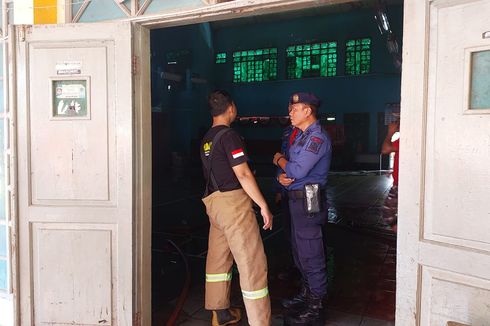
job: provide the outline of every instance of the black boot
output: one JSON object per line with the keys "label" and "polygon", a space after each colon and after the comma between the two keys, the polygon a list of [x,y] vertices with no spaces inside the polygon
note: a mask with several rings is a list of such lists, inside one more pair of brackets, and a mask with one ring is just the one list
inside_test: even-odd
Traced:
{"label": "black boot", "polygon": [[213,310],[212,313],[212,320],[211,322],[212,326],[223,326],[228,325],[235,324],[239,322],[241,318],[241,314],[240,309],[236,308],[229,308],[227,309],[217,310]]}
{"label": "black boot", "polygon": [[306,304],[302,310],[295,314],[290,316],[285,317],[285,325],[296,326],[302,325],[305,326],[319,326],[325,324],[323,307],[321,298],[317,297],[310,293],[308,296]]}
{"label": "black boot", "polygon": [[300,292],[293,297],[289,299],[283,299],[281,302],[282,306],[287,309],[294,310],[300,309],[304,308],[307,298],[309,294],[309,288],[307,284],[303,282],[302,288],[301,286]]}

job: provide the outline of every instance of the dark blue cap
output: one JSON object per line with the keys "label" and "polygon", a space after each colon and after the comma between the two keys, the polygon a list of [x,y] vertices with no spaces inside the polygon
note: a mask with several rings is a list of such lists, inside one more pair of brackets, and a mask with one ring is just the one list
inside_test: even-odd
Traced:
{"label": "dark blue cap", "polygon": [[321,103],[320,99],[319,99],[312,93],[302,92],[298,92],[291,95],[289,100],[289,104],[293,104],[300,103],[310,104],[316,106],[317,108],[320,107]]}

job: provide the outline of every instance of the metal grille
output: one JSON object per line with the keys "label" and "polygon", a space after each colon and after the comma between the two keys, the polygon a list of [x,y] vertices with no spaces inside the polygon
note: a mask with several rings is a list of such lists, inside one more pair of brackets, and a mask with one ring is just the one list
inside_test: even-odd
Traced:
{"label": "metal grille", "polygon": [[218,64],[222,64],[226,63],[226,53],[218,53],[216,54],[215,63]]}
{"label": "metal grille", "polygon": [[277,80],[277,48],[268,48],[266,49],[261,49],[233,52],[233,60],[234,72],[233,82],[237,83],[242,82],[253,82],[271,80]]}
{"label": "metal grille", "polygon": [[366,74],[370,73],[371,67],[371,38],[361,38],[363,39],[348,40],[346,43],[346,54],[345,75],[355,75]]}
{"label": "metal grille", "polygon": [[336,76],[337,72],[337,42],[325,42],[323,43],[306,44],[300,45],[290,46],[286,49],[287,55],[287,79],[296,79],[312,77],[325,77]]}

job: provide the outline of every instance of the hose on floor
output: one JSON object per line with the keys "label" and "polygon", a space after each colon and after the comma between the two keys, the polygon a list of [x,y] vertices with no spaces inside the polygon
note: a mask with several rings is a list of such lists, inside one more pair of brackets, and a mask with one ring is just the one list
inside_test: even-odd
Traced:
{"label": "hose on floor", "polygon": [[172,245],[182,257],[185,266],[186,272],[186,276],[183,288],[179,296],[175,307],[171,315],[166,323],[166,326],[175,326],[179,315],[182,309],[188,294],[190,286],[191,275],[187,259],[185,255],[182,251],[173,241],[169,239],[165,239],[168,243]]}

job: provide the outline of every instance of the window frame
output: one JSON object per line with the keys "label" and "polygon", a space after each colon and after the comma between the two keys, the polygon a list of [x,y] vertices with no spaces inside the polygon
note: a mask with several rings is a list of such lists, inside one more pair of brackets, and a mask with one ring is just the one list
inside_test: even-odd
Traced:
{"label": "window frame", "polygon": [[[292,44],[288,45],[285,49],[285,74],[286,80],[298,80],[312,78],[325,78],[334,77],[338,76],[339,48],[339,41],[335,40],[327,40],[325,41],[319,41],[309,42],[298,44]],[[318,68],[319,74],[318,76],[304,76],[291,78],[289,74],[289,60],[288,52],[291,47],[296,47],[295,52],[300,51],[306,51],[304,50],[298,50],[297,47],[312,46],[315,45],[320,45],[320,53],[318,54],[319,58]],[[328,63],[326,68],[325,75],[322,75],[321,62],[321,58],[322,54],[321,52],[322,48],[322,44],[327,44],[326,50],[330,50],[329,43],[335,43],[335,75],[328,75]],[[310,54],[310,61],[311,63],[311,58],[314,54]],[[329,53],[326,53],[327,57],[327,61]],[[304,54],[301,58],[305,58]],[[293,57],[298,58],[298,55]],[[311,48],[310,51],[314,51]],[[301,70],[304,71],[304,69]]]}
{"label": "window frame", "polygon": [[[259,82],[274,81],[278,80],[278,54],[279,52],[277,47],[264,47],[245,50],[237,50],[232,52],[233,63],[232,78],[232,84],[248,83]],[[243,62],[245,63],[246,69],[253,68],[253,78],[250,80],[247,73],[246,81],[241,77],[241,73],[237,75],[236,71],[241,71]],[[264,62],[271,59],[275,61],[269,63],[269,74],[267,78],[265,72],[266,70]],[[267,55],[270,56],[266,58],[262,57],[261,60],[256,60],[254,56],[263,56],[266,54],[264,53],[257,54],[257,51],[268,51]],[[261,74],[258,74],[257,69],[258,68],[262,69]],[[275,54],[275,58],[269,57],[273,54]],[[273,75],[270,75],[271,70],[274,72]],[[240,58],[246,58],[246,60],[240,60]],[[250,61],[249,57],[253,57]],[[236,76],[240,76],[239,80]],[[261,80],[257,80],[260,76]],[[273,69],[270,68],[272,64]],[[275,51],[272,54],[271,51]]]}
{"label": "window frame", "polygon": [[[346,40],[345,39],[344,50],[345,59],[344,62],[344,75],[347,76],[357,76],[371,74],[372,72],[372,62],[373,46],[372,48],[373,42],[373,38],[369,36],[365,36],[367,37],[362,37],[350,38]],[[356,42],[357,41],[362,41],[367,39],[370,41],[369,44],[369,63],[368,71],[366,72],[362,72],[362,61],[360,58],[359,67],[359,72],[349,73],[348,70],[348,66],[347,64],[349,55],[348,54],[348,42],[352,41]],[[354,53],[355,55],[358,51],[360,57],[362,54],[362,49],[359,50],[355,50]],[[354,47],[355,47],[359,46],[355,44]]]}
{"label": "window frame", "polygon": [[[226,64],[228,59],[227,53],[226,51],[222,51],[220,52],[216,52],[214,58],[214,63],[219,65]],[[221,55],[224,55],[224,57],[217,57]]]}

